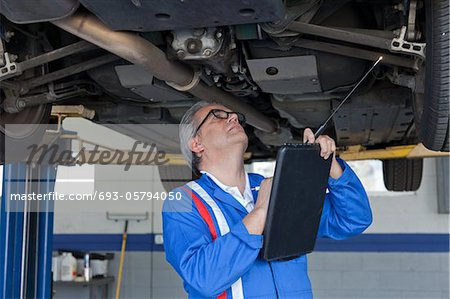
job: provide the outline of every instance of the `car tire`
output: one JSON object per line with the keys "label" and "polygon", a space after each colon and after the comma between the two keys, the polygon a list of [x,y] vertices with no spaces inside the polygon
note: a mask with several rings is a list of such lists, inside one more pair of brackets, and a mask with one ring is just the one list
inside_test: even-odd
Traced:
{"label": "car tire", "polygon": [[[3,111],[0,111],[0,164],[5,164],[5,159],[6,143],[10,141],[14,142],[14,147],[20,147],[21,143],[27,145],[31,137],[34,140],[40,140],[45,132],[46,126],[42,126],[42,124],[49,124],[51,113],[51,105],[42,105],[40,106],[32,107],[25,109],[19,113],[9,114]],[[29,124],[29,126],[25,127],[21,130],[15,131],[13,135],[9,134],[5,130],[5,126],[10,125],[11,124]],[[15,159],[20,158],[26,158],[24,157],[15,157]]]}
{"label": "car tire", "polygon": [[181,165],[161,165],[163,166],[158,166],[161,182],[165,190],[169,192],[175,188],[179,187],[185,184],[190,181],[197,179],[199,176],[193,173],[191,169],[187,166]]}
{"label": "car tire", "polygon": [[392,191],[417,191],[420,186],[422,177],[423,169],[423,159],[405,159],[395,159],[383,160],[383,171],[384,183],[387,190]]}
{"label": "car tire", "polygon": [[427,46],[426,53],[425,80],[425,93],[419,133],[420,139],[426,148],[437,151],[449,151],[449,104],[449,87],[450,83],[449,70],[450,61],[449,44],[450,27],[449,4],[448,0],[429,0],[425,2],[426,24],[426,42]]}

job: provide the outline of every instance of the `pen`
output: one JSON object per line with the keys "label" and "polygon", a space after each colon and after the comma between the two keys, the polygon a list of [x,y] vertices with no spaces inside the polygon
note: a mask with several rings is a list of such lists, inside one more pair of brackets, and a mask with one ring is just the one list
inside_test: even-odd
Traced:
{"label": "pen", "polygon": [[[319,128],[314,135],[315,140],[324,131],[328,123],[342,106],[346,101],[353,93],[359,86],[375,67],[383,58],[381,55],[377,60],[372,66],[365,74],[357,83],[341,102],[338,106],[331,114],[328,118]],[[308,140],[304,143],[308,145]]]}

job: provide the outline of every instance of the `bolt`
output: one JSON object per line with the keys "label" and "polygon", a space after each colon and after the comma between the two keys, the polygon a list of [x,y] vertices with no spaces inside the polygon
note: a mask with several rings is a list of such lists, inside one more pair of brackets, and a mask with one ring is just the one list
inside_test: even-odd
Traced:
{"label": "bolt", "polygon": [[209,49],[205,49],[203,53],[205,56],[210,56],[212,53],[213,52]]}
{"label": "bolt", "polygon": [[17,104],[17,108],[20,110],[24,109],[26,106],[26,101],[22,100],[18,100]]}
{"label": "bolt", "polygon": [[202,47],[203,49],[203,44],[201,40],[196,38],[190,38],[185,41],[185,45],[187,50],[190,54],[196,54],[201,51]]}
{"label": "bolt", "polygon": [[179,59],[183,59],[185,56],[186,55],[184,51],[180,49],[181,50],[177,50],[176,54]]}
{"label": "bolt", "polygon": [[237,73],[239,70],[239,66],[237,64],[233,64],[232,66],[231,64],[231,68],[233,73]]}
{"label": "bolt", "polygon": [[217,39],[220,39],[223,35],[221,31],[216,31],[216,34],[215,35]]}
{"label": "bolt", "polygon": [[188,51],[193,52],[196,50],[196,44],[194,42],[190,42],[187,47],[188,49]]}
{"label": "bolt", "polygon": [[278,73],[278,69],[275,67],[268,67],[266,70],[266,72],[267,74],[272,76],[277,74]]}
{"label": "bolt", "polygon": [[197,54],[202,49],[203,45],[201,40],[200,39],[190,38],[185,42],[187,50],[190,54]]}

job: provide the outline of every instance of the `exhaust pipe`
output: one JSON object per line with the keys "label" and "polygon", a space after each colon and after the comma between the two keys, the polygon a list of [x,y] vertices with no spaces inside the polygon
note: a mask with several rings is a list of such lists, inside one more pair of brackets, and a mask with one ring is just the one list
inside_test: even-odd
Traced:
{"label": "exhaust pipe", "polygon": [[120,31],[114,31],[105,26],[99,19],[92,15],[87,13],[79,13],[57,21],[53,21],[54,24],[64,30],[114,54],[132,63],[140,66],[150,72],[157,78],[165,81],[171,86],[181,91],[188,92],[194,96],[202,100],[219,102],[235,110],[245,114],[247,119],[247,123],[264,132],[269,133],[277,133],[277,124],[272,120],[254,108],[235,97],[216,87],[208,86],[199,80],[198,74],[194,74],[193,70],[180,63],[168,60],[165,53],[148,41],[141,37],[130,32]]}

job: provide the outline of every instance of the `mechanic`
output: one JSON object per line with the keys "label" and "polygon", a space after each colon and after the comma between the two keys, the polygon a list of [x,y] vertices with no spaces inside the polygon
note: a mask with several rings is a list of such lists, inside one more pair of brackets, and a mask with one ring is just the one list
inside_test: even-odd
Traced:
{"label": "mechanic", "polygon": [[[265,179],[261,175],[248,173],[244,169],[243,156],[248,144],[248,139],[242,125],[245,121],[244,114],[232,111],[223,105],[206,102],[198,102],[185,113],[180,124],[180,138],[182,152],[189,165],[203,174],[200,178],[174,190],[182,194],[180,201],[165,201],[163,209],[163,236],[167,261],[173,266],[184,282],[184,287],[190,298],[312,298],[311,284],[307,274],[307,263],[305,255],[289,261],[268,262],[260,259],[258,255],[263,244],[263,234],[271,189],[271,178]],[[330,137],[321,135],[314,141],[314,135],[310,129],[305,129],[303,141],[316,142],[321,146],[321,156],[325,159],[333,155],[328,186],[329,192],[326,196],[318,233],[318,237],[326,237],[336,239],[344,239],[361,233],[371,224],[372,216],[367,196],[363,187],[356,175],[344,161],[335,158],[336,143]]]}

